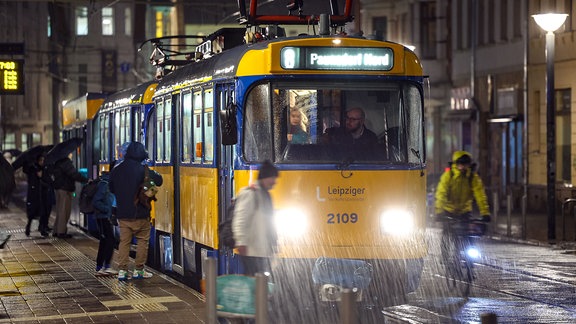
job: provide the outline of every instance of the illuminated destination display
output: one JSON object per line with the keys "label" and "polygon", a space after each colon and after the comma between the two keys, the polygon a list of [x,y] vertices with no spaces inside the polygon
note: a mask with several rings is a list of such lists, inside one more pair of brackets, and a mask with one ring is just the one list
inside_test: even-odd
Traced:
{"label": "illuminated destination display", "polygon": [[393,51],[389,48],[360,48],[340,47],[336,48],[326,47],[284,47],[281,51],[281,67],[290,70],[302,69],[307,70],[388,70],[393,68]]}
{"label": "illuminated destination display", "polygon": [[11,94],[24,94],[24,72],[23,70],[24,60],[4,60],[0,59],[0,95]]}

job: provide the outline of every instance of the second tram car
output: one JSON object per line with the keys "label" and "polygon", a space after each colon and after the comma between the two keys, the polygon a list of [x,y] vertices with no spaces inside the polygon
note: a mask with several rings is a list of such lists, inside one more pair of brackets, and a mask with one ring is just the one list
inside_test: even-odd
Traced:
{"label": "second tram car", "polygon": [[[94,160],[92,139],[94,130],[93,125],[93,121],[107,94],[91,92],[79,97],[70,100],[64,103],[62,109],[62,140],[66,140],[77,137],[83,139],[81,146],[73,154],[72,159],[79,172],[88,177],[94,177],[90,169],[97,161]],[[76,183],[77,187],[73,198],[70,222],[85,230],[88,228],[88,219],[78,210],[78,200],[81,184]]]}

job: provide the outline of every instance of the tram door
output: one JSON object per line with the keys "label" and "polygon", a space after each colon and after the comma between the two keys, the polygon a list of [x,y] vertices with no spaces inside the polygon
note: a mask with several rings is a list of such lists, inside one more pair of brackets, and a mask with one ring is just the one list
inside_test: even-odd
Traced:
{"label": "tram door", "polygon": [[[181,136],[176,135],[172,140],[172,152],[171,156],[173,168],[173,186],[174,209],[173,213],[174,217],[174,225],[172,241],[173,265],[173,270],[181,275],[184,275],[183,264],[183,253],[182,244],[183,240],[182,233],[181,204],[181,181],[180,177],[181,153]],[[175,134],[178,134],[179,127],[174,127],[174,125],[180,125],[180,121],[182,120],[182,114],[180,93],[172,96],[172,111],[173,117],[170,123],[176,131]]]}
{"label": "tram door", "polygon": [[[230,201],[234,193],[233,185],[234,181],[233,173],[234,167],[233,163],[234,157],[233,145],[220,145],[219,148],[220,148],[218,164],[219,176],[219,209],[220,221],[223,220]],[[222,84],[216,86],[216,98],[217,110],[220,111],[225,110],[230,105],[234,103],[234,88],[233,84]]]}

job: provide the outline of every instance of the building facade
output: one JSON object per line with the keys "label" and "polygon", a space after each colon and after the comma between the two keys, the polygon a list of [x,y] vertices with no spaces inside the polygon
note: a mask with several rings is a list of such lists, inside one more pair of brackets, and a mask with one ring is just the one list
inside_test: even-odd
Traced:
{"label": "building facade", "polygon": [[104,1],[0,1],[0,43],[18,43],[24,45],[24,94],[0,96],[0,150],[16,148],[22,150],[40,144],[51,144],[59,141],[60,111],[63,101],[79,97],[89,92],[111,93],[124,88],[131,87],[154,78],[154,70],[148,61],[149,51],[138,52],[139,47],[146,39],[179,33],[184,27],[184,21],[177,16],[175,6],[148,5],[144,2],[126,1],[116,1],[112,3]]}

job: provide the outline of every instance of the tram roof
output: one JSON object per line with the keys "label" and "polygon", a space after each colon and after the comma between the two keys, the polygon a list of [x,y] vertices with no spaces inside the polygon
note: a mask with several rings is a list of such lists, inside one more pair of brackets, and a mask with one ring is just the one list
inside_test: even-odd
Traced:
{"label": "tram roof", "polygon": [[104,101],[102,109],[104,110],[111,109],[121,106],[131,105],[136,104],[142,104],[151,103],[151,98],[155,91],[158,80],[152,80],[140,84],[132,88],[121,90],[110,95]]}

